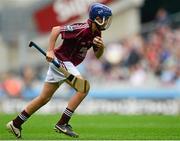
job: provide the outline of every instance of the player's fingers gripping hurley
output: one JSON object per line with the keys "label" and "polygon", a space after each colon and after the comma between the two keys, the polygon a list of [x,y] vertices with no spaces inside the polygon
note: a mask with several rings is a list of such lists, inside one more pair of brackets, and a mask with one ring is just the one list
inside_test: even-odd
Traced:
{"label": "player's fingers gripping hurley", "polygon": [[52,62],[54,59],[54,52],[52,51],[47,51],[46,55],[46,59],[48,62]]}

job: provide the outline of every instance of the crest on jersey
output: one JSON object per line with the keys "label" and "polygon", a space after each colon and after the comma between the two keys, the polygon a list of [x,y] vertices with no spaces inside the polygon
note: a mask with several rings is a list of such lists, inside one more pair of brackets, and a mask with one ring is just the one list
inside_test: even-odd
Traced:
{"label": "crest on jersey", "polygon": [[66,26],[66,31],[73,31],[74,30],[73,26],[69,25]]}

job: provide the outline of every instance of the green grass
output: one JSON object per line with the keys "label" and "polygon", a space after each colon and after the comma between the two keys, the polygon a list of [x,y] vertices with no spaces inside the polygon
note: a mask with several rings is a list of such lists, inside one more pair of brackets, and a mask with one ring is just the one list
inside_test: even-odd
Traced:
{"label": "green grass", "polygon": [[[171,116],[153,115],[149,116],[147,115],[137,116],[111,115],[97,115],[76,115],[72,118],[71,123],[73,126],[74,130],[80,134],[79,140],[112,140],[116,139],[121,140],[175,140],[180,140],[180,116]],[[64,140],[75,139],[66,136],[62,134],[59,134],[53,131],[54,124],[56,123],[59,118],[59,115],[39,115],[35,114],[23,126],[23,139],[27,140],[31,139],[36,140]],[[6,131],[5,124],[10,120],[16,116],[14,115],[0,114],[0,140],[11,140],[16,139]]]}

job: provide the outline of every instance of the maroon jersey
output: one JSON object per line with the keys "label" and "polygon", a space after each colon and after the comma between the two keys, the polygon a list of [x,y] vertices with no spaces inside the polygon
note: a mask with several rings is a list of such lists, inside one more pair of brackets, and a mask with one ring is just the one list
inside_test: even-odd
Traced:
{"label": "maroon jersey", "polygon": [[[71,25],[66,26],[62,29],[61,33],[63,41],[62,45],[55,49],[55,56],[59,59],[63,61],[68,61],[72,62],[75,66],[81,63],[84,59],[87,53],[88,49],[91,49],[89,48],[93,47],[93,41],[94,37],[98,36],[101,37],[101,32],[98,32],[92,33],[90,26],[91,26],[91,21],[88,20],[86,23],[78,23]],[[96,51],[96,48],[95,49]]]}

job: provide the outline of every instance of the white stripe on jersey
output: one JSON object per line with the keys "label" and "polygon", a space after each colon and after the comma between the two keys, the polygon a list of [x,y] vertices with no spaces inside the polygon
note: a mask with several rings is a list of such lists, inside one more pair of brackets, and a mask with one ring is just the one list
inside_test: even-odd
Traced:
{"label": "white stripe on jersey", "polygon": [[69,25],[65,26],[61,28],[61,31],[72,31],[85,28],[89,28],[89,24],[85,23],[87,24],[83,24]]}

